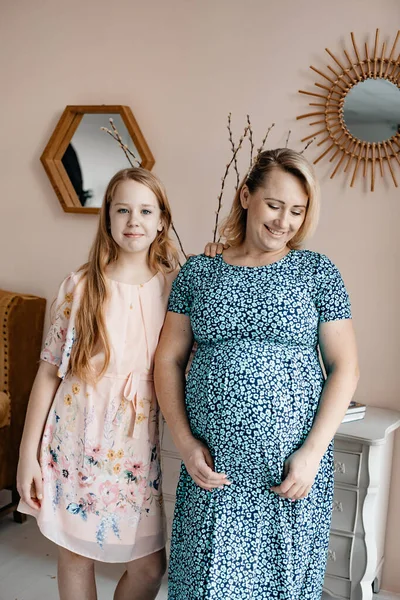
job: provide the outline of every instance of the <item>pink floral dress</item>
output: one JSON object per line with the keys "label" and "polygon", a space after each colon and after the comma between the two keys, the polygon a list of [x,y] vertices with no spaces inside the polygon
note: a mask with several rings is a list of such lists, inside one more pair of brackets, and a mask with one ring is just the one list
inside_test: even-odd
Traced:
{"label": "pink floral dress", "polygon": [[[41,354],[41,359],[59,367],[60,384],[49,412],[42,440],[40,460],[44,482],[44,496],[40,510],[35,511],[21,501],[18,510],[35,516],[42,533],[57,544],[81,555],[107,562],[128,562],[162,549],[165,544],[165,523],[161,485],[158,419],[159,411],[153,384],[153,358],[165,316],[168,298],[174,274],[163,276],[159,273],[144,285],[131,285],[108,280],[110,295],[105,314],[112,357],[107,372],[95,387],[67,374],[69,358],[75,335],[74,323],[82,286],[79,274],[73,273],[62,283],[57,300],[55,314]],[[95,367],[102,364],[102,351],[91,358]]]}

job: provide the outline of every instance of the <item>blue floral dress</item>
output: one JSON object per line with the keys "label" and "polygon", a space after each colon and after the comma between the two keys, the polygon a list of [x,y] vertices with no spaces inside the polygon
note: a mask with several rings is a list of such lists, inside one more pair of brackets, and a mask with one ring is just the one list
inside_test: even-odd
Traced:
{"label": "blue floral dress", "polygon": [[193,332],[198,348],[186,383],[186,408],[193,435],[207,444],[213,456],[216,471],[226,473],[233,485],[209,492],[197,487],[182,464],[173,526],[168,600],[318,600],[321,595],[328,546],[333,490],[333,448],[331,444],[323,458],[313,487],[307,498],[293,502],[271,492],[270,487],[281,483],[284,461],[303,444],[313,424],[324,381],[318,355],[318,327],[321,322],[351,318],[349,300],[340,273],[326,256],[304,250],[291,252],[282,259],[267,266],[249,267],[228,265],[220,255],[213,260],[200,255],[187,261],[174,283],[169,302],[169,311],[189,315]]}

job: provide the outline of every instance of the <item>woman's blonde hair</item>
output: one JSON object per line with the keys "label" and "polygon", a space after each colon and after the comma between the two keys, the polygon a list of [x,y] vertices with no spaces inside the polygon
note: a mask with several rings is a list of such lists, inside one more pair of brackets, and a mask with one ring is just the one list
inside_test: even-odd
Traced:
{"label": "woman's blonde hair", "polygon": [[[178,264],[178,255],[175,247],[169,237],[169,229],[172,221],[170,207],[164,187],[157,177],[150,172],[142,168],[127,168],[116,173],[108,184],[100,211],[98,228],[94,242],[90,251],[88,262],[78,269],[83,274],[81,301],[77,312],[75,326],[75,335],[76,339],[71,352],[69,372],[73,375],[87,382],[95,382],[105,373],[109,365],[111,353],[104,316],[104,308],[108,295],[108,287],[105,272],[107,265],[117,260],[119,255],[119,247],[112,237],[110,229],[110,207],[117,188],[124,181],[132,180],[144,185],[152,191],[156,197],[161,212],[162,230],[157,232],[157,236],[149,248],[148,263],[151,270],[165,274],[176,269]],[[91,369],[90,360],[98,346],[104,350],[104,363],[99,373],[95,375]]]}
{"label": "woman's blonde hair", "polygon": [[229,215],[222,225],[220,231],[221,235],[230,246],[238,246],[244,241],[246,233],[247,210],[242,207],[240,197],[242,188],[246,185],[252,194],[265,185],[267,177],[273,170],[278,169],[291,174],[298,178],[303,185],[308,197],[308,202],[304,221],[298,232],[288,243],[289,249],[300,249],[305,239],[311,235],[318,223],[320,204],[319,186],[313,168],[303,155],[291,149],[284,148],[264,151],[260,153],[255,163],[241,183],[235,195]]}

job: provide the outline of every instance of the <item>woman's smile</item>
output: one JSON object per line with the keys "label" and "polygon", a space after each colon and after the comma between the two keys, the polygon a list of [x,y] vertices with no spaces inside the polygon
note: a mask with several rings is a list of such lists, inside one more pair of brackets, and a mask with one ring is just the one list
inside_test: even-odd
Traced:
{"label": "woman's smile", "polygon": [[272,228],[265,224],[265,228],[267,229],[269,233],[275,237],[282,237],[285,233],[286,232],[276,230]]}

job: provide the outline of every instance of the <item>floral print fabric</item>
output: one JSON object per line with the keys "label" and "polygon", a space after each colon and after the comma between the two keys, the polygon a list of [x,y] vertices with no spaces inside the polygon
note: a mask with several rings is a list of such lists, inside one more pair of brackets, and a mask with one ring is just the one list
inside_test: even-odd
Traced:
{"label": "floral print fabric", "polygon": [[201,256],[189,259],[174,282],[169,302],[169,310],[188,315],[198,347],[186,383],[186,408],[193,434],[207,445],[213,455],[216,471],[226,473],[233,485],[208,492],[196,486],[183,465],[178,487],[171,548],[169,592],[168,600],[316,600],[320,598],[326,563],[333,491],[333,450],[331,444],[322,460],[315,482],[307,498],[295,502],[277,497],[269,488],[281,482],[284,462],[304,441],[313,423],[324,381],[317,350],[319,323],[351,317],[349,301],[340,273],[327,257],[310,251],[291,251],[285,258],[268,266],[248,267],[228,265],[221,256],[211,259]]}
{"label": "floral print fabric", "polygon": [[[165,523],[161,487],[158,421],[159,411],[155,396],[152,373],[154,355],[165,314],[172,277],[158,274],[143,286],[124,284],[109,279],[110,297],[105,312],[107,328],[112,351],[111,361],[105,376],[93,387],[68,374],[70,352],[75,339],[74,318],[78,307],[82,284],[77,274],[72,274],[61,285],[52,322],[40,358],[57,366],[62,379],[49,413],[42,440],[40,459],[44,482],[44,496],[40,510],[34,511],[21,502],[20,509],[36,516],[41,532],[56,543],[79,554],[107,562],[126,562],[159,550],[165,545]],[[91,359],[95,368],[102,364],[103,353],[99,352]]]}

